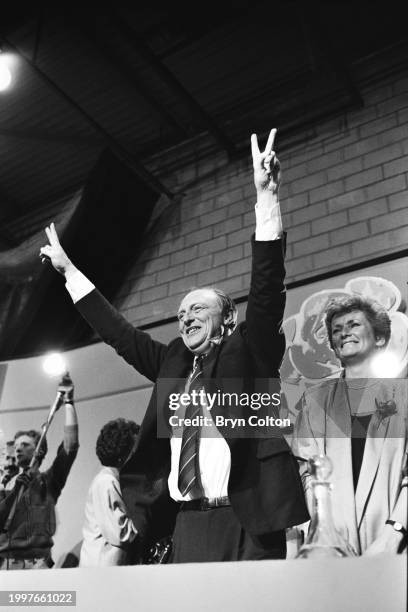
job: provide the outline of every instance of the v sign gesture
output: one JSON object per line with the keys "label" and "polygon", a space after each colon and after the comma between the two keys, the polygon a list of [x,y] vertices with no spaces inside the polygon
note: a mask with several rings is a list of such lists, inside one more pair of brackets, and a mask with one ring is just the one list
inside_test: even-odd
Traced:
{"label": "v sign gesture", "polygon": [[263,152],[260,151],[256,134],[252,134],[251,139],[251,145],[254,173],[254,181],[257,193],[257,204],[255,208],[256,216],[256,230],[255,235],[257,240],[265,241],[274,240],[281,237],[283,231],[279,200],[279,190],[281,175],[280,168],[280,164],[273,149],[275,137],[277,130],[273,128],[270,132],[266,146]]}
{"label": "v sign gesture", "polygon": [[278,194],[281,176],[280,169],[280,163],[273,148],[277,130],[274,128],[270,132],[266,146],[262,153],[259,149],[257,134],[252,134],[251,139],[251,144],[254,174],[254,181],[257,192],[269,191],[274,195]]}
{"label": "v sign gesture", "polygon": [[40,249],[40,256],[43,263],[49,260],[57,272],[65,275],[70,268],[74,269],[73,265],[66,254],[61,245],[53,222],[50,226],[45,228],[45,230],[49,243]]}

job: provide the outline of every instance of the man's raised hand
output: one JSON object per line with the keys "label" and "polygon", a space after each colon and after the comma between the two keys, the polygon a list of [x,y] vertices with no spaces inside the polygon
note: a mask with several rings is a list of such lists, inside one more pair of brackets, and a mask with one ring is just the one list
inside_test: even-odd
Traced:
{"label": "man's raised hand", "polygon": [[40,257],[43,264],[46,261],[50,261],[54,268],[61,274],[65,275],[68,269],[73,266],[73,265],[66,254],[61,245],[53,222],[50,226],[45,228],[45,232],[50,243],[40,248]]}
{"label": "man's raised hand", "polygon": [[281,177],[280,167],[280,163],[273,148],[275,137],[277,131],[274,127],[270,132],[266,146],[262,153],[259,149],[258,141],[256,133],[251,135],[251,145],[254,173],[254,181],[257,192],[270,191],[274,195],[278,194]]}

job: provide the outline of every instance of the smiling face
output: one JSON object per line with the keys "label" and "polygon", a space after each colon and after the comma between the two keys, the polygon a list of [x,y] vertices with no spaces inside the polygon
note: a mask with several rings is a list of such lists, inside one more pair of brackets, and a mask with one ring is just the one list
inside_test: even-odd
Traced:
{"label": "smiling face", "polygon": [[337,356],[343,365],[359,363],[373,356],[375,350],[385,345],[385,339],[380,337],[376,339],[373,329],[364,312],[357,310],[333,318],[331,323],[332,341],[333,348]]}
{"label": "smiling face", "polygon": [[197,289],[187,294],[181,302],[178,313],[179,325],[179,330],[182,338],[187,348],[195,354],[202,354],[207,352],[211,347],[210,339],[221,335],[221,327],[224,322],[221,303],[215,292],[210,289]]}
{"label": "smiling face", "polygon": [[14,445],[15,449],[16,459],[18,467],[26,468],[29,466],[35,450],[36,446],[34,439],[30,436],[26,435],[20,435],[15,441]]}

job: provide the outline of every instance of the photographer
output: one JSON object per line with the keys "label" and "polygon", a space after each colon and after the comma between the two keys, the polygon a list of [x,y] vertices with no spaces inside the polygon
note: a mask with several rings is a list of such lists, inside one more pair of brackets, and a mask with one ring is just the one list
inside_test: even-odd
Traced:
{"label": "photographer", "polygon": [[73,401],[73,385],[64,388],[65,423],[64,439],[50,468],[41,473],[39,468],[47,452],[47,443],[44,437],[33,465],[31,463],[41,436],[40,432],[34,430],[18,431],[14,437],[16,459],[19,472],[6,485],[5,489],[0,492],[0,569],[6,570],[23,569],[47,569],[54,565],[51,556],[51,550],[56,529],[55,506],[68,477],[69,472],[77,454],[78,446],[78,430],[77,417]]}

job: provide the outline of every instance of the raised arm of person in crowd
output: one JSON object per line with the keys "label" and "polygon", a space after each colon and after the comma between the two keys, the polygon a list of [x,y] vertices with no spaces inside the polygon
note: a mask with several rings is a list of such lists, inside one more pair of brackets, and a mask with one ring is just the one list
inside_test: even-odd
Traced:
{"label": "raised arm of person in crowd", "polygon": [[78,434],[78,420],[74,402],[74,386],[72,382],[68,385],[64,385],[64,401],[65,413],[64,436],[63,446],[66,453],[70,453],[72,451],[76,451],[79,445]]}
{"label": "raised arm of person in crowd", "polygon": [[[77,416],[74,405],[74,387],[72,382],[68,377],[69,383],[62,381],[57,390],[62,393],[65,409],[64,434],[63,441],[58,448],[56,456],[51,465],[43,474],[47,484],[47,490],[52,496],[55,503],[58,498],[66,482],[73,463],[76,457],[79,445],[78,438],[78,423]],[[27,466],[17,477],[11,490],[0,492],[0,531],[6,521],[15,499],[19,497],[21,485],[25,489],[29,486],[33,479],[37,477],[39,473],[39,467],[46,451],[46,446],[43,454],[41,445],[37,460],[32,468]]]}
{"label": "raised arm of person in crowd", "polygon": [[65,414],[63,442],[59,445],[56,456],[50,468],[45,471],[45,476],[48,482],[49,489],[56,501],[65,485],[70,471],[77,455],[79,446],[78,427],[78,421],[74,403],[74,385],[68,376],[68,380],[63,380],[59,385],[58,390],[63,393],[64,409]]}

